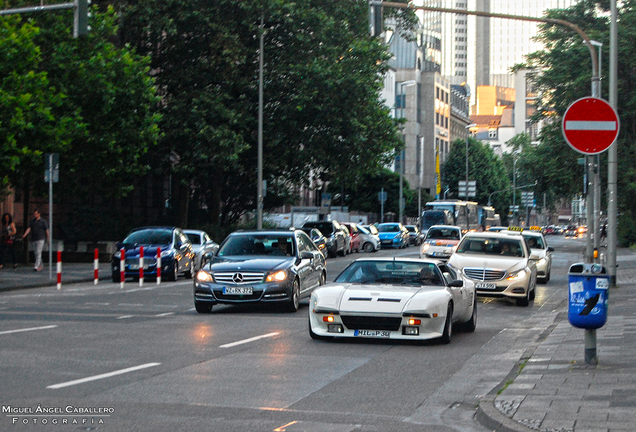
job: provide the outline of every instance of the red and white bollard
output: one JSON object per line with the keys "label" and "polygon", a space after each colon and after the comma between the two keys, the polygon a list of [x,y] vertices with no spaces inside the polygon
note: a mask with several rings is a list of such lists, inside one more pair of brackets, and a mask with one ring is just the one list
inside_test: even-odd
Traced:
{"label": "red and white bollard", "polygon": [[139,286],[141,287],[143,286],[144,278],[144,247],[142,246],[140,247],[139,262]]}
{"label": "red and white bollard", "polygon": [[124,288],[125,278],[125,249],[121,247],[120,254],[120,288],[122,289]]}
{"label": "red and white bollard", "polygon": [[157,248],[156,259],[156,280],[158,286],[161,282],[161,248],[159,247]]}
{"label": "red and white bollard", "polygon": [[60,290],[61,288],[61,280],[62,264],[61,251],[57,251],[57,289]]}
{"label": "red and white bollard", "polygon": [[99,250],[96,248],[94,251],[94,285],[98,285],[99,275]]}

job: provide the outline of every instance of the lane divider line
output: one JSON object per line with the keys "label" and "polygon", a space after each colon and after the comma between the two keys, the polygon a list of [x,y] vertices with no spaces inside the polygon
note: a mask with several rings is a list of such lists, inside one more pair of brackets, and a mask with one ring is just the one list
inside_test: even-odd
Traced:
{"label": "lane divider line", "polygon": [[267,334],[263,335],[254,337],[239,341],[222,345],[218,347],[221,348],[229,348],[240,345],[252,342],[258,340],[262,339],[276,336],[280,334],[280,332],[274,332]]}
{"label": "lane divider line", "polygon": [[125,316],[121,316],[116,319],[126,319],[131,318],[134,316],[132,315],[123,315]]}
{"label": "lane divider line", "polygon": [[23,332],[34,331],[39,330],[50,329],[58,327],[57,325],[51,325],[47,326],[29,328],[19,329],[4,331],[0,331],[0,335],[16,333]]}
{"label": "lane divider line", "polygon": [[45,387],[48,389],[57,389],[80,384],[92,381],[103,379],[136,371],[160,365],[162,363],[149,363],[141,365],[132,367],[111,372],[66,382],[52,385]]}
{"label": "lane divider line", "polygon": [[155,317],[163,317],[167,316],[174,315],[174,312],[166,312],[168,313],[163,313],[155,315]]}

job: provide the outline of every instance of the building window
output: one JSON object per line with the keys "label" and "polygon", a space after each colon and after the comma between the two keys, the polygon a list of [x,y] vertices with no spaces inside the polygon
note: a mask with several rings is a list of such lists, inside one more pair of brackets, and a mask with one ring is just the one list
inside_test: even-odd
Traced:
{"label": "building window", "polygon": [[497,134],[498,130],[496,129],[489,129],[488,132],[488,138],[491,139],[497,139],[498,133]]}

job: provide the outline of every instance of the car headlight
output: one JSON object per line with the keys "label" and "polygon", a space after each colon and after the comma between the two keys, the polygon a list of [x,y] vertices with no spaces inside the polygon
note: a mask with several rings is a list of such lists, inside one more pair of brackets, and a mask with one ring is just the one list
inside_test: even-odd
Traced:
{"label": "car headlight", "polygon": [[286,280],[288,275],[286,270],[281,270],[276,272],[268,274],[266,278],[266,282],[281,282]]}
{"label": "car headlight", "polygon": [[542,258],[538,261],[538,265],[546,265],[547,261],[546,258]]}
{"label": "car headlight", "polygon": [[113,256],[114,258],[119,259],[120,259],[121,255],[121,253],[122,252],[118,251],[114,253]]}
{"label": "car headlight", "polygon": [[429,243],[425,243],[422,247],[421,252],[424,253],[430,248],[430,244]]}
{"label": "car headlight", "polygon": [[527,273],[525,270],[525,269],[510,274],[508,275],[507,280],[520,280],[525,278],[527,274]]}
{"label": "car headlight", "polygon": [[196,275],[196,280],[199,282],[213,282],[213,276],[205,271],[201,270],[199,270]]}
{"label": "car headlight", "polygon": [[167,257],[172,255],[173,253],[173,251],[171,250],[166,250],[161,252],[161,258]]}

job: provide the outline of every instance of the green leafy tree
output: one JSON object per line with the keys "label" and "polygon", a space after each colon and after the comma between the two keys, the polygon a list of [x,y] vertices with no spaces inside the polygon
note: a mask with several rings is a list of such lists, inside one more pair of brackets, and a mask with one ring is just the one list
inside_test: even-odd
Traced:
{"label": "green leafy tree", "polygon": [[[485,206],[491,196],[492,204],[499,213],[505,216],[504,211],[507,211],[511,194],[505,191],[511,190],[512,186],[503,162],[493,151],[489,145],[469,137],[468,151],[469,181],[475,180],[477,185],[477,196],[472,199]],[[466,177],[466,142],[462,140],[456,140],[452,144],[448,158],[443,166],[442,173],[443,184],[448,185],[456,198],[460,179],[464,181]],[[494,193],[498,191],[504,192]]]}
{"label": "green leafy tree", "polygon": [[122,2],[126,25],[123,33],[126,40],[152,55],[152,64],[163,101],[162,141],[157,154],[178,153],[180,163],[168,168],[200,206],[207,208],[208,222],[228,224],[255,208],[257,167],[259,37],[264,31],[264,176],[270,187],[265,203],[274,205],[289,198],[293,189],[305,184],[310,175],[323,181],[350,181],[387,163],[401,144],[394,119],[379,99],[382,75],[387,69],[388,53],[380,42],[368,36],[367,2],[359,0],[345,3],[321,0],[291,3],[280,0],[256,1],[151,0],[144,2]]}
{"label": "green leafy tree", "polygon": [[[546,192],[551,201],[562,199],[571,199],[575,194],[582,193],[582,168],[576,161],[582,156],[570,148],[563,139],[561,129],[561,119],[567,108],[574,101],[591,93],[592,61],[588,49],[577,34],[551,24],[542,24],[537,39],[545,45],[546,49],[529,55],[526,62],[520,66],[538,71],[535,75],[536,88],[540,96],[537,117],[547,120],[549,124],[543,128],[532,163],[536,171],[540,173],[538,193]],[[618,87],[618,104],[617,109],[621,122],[621,130],[617,141],[618,161],[618,204],[621,215],[636,214],[636,201],[632,198],[636,192],[636,132],[634,128],[636,112],[636,88],[634,84],[636,65],[636,35],[633,31],[636,20],[636,1],[627,0],[618,4]],[[576,24],[592,39],[603,42],[605,51],[609,45],[609,5],[608,1],[584,0],[567,9],[548,11],[548,17],[567,20]],[[602,79],[602,95],[608,95],[608,79]],[[605,55],[602,70],[609,71],[609,56]],[[619,238],[625,245],[633,241],[623,236]],[[602,175],[606,160],[604,154],[601,160]],[[628,232],[619,228],[619,232]]]}
{"label": "green leafy tree", "polygon": [[[106,224],[108,210],[113,209],[112,200],[126,196],[132,189],[134,183],[148,170],[143,158],[148,149],[158,138],[157,114],[153,112],[157,100],[148,60],[136,54],[126,47],[117,47],[114,43],[117,29],[116,16],[111,7],[101,12],[95,6],[91,13],[89,35],[78,39],[72,38],[73,22],[73,11],[34,13],[24,17],[2,18],[5,24],[15,22],[15,35],[34,29],[31,41],[37,54],[26,72],[16,68],[17,62],[2,61],[3,65],[15,75],[38,77],[40,92],[32,91],[24,86],[20,89],[23,99],[32,98],[33,102],[30,107],[38,108],[36,96],[40,95],[42,108],[37,117],[24,122],[28,127],[22,136],[12,135],[21,153],[18,161],[5,175],[11,185],[21,187],[24,193],[24,202],[28,207],[30,192],[44,193],[46,185],[42,182],[44,166],[43,152],[56,152],[60,154],[60,180],[56,187],[56,200],[63,204],[77,224],[65,227],[65,234],[70,237],[81,235],[87,239],[108,238],[108,228],[116,223],[117,217]],[[89,209],[90,218],[73,218],[74,212],[85,213]],[[20,118],[14,113],[12,122]],[[25,219],[29,212],[26,207]]]}

